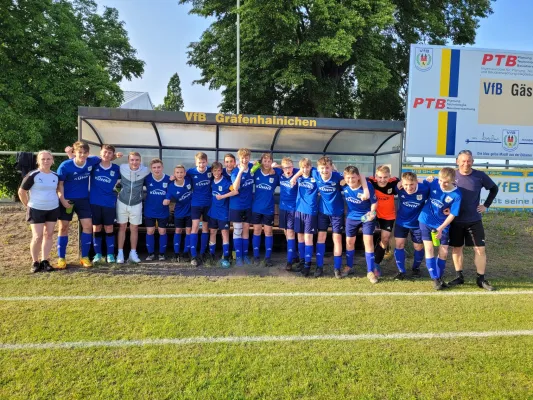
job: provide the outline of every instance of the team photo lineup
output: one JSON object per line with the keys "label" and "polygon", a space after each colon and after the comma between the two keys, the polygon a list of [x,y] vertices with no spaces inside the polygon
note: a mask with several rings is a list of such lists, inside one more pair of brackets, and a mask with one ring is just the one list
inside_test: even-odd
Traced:
{"label": "team photo lineup", "polygon": [[[89,154],[89,145],[80,141],[65,149],[69,159],[61,163],[55,172],[51,169],[54,162],[51,152],[43,150],[37,154],[38,168],[24,176],[18,195],[27,209],[27,218],[32,230],[31,252],[33,272],[67,269],[66,255],[70,222],[75,212],[81,226],[80,240],[81,266],[87,268],[103,262],[120,264],[141,262],[137,249],[140,225],[145,221],[147,261],[166,261],[168,240],[167,230],[173,202],[174,228],[172,261],[194,265],[217,265],[224,268],[252,265],[275,266],[272,260],[275,207],[274,193],[279,185],[279,225],[286,237],[286,269],[307,277],[311,274],[313,255],[315,259],[313,277],[324,276],[324,257],[329,228],[332,232],[334,277],[341,279],[353,274],[356,236],[361,228],[368,281],[378,284],[381,273],[380,265],[394,238],[394,257],[398,271],[393,279],[420,278],[420,265],[424,260],[435,289],[439,290],[464,283],[463,268],[463,247],[473,247],[478,287],[488,290],[494,289],[485,277],[486,257],[482,216],[497,195],[498,187],[484,172],[472,168],[473,158],[470,151],[464,150],[457,155],[457,169],[443,167],[437,176],[420,180],[414,172],[404,172],[400,178],[392,177],[388,165],[377,166],[374,176],[364,177],[356,166],[348,166],[342,171],[337,171],[333,160],[326,156],[319,158],[315,167],[307,157],[297,161],[285,157],[277,164],[270,153],[263,153],[256,163],[250,162],[251,152],[244,148],[239,149],[236,157],[230,153],[224,155],[223,164],[217,161],[209,164],[206,153],[197,152],[192,169],[176,164],[172,177],[165,174],[162,160],[154,158],[145,167],[138,152],[129,152],[126,163],[119,166],[111,161],[125,156],[110,145],[102,145],[99,156]],[[456,277],[446,284],[443,278],[450,245]],[[411,272],[407,274],[405,245],[410,235],[414,251]],[[58,220],[57,259],[53,267],[50,262],[54,229]],[[222,238],[222,258],[215,259],[218,230]],[[484,204],[480,204],[481,188],[490,191]],[[129,252],[127,258],[124,249],[129,222]],[[374,230],[380,228],[380,240],[374,244]],[[230,225],[233,229],[233,248],[230,250]],[[117,239],[114,232],[115,221],[119,225]],[[89,260],[91,246],[95,255]]]}

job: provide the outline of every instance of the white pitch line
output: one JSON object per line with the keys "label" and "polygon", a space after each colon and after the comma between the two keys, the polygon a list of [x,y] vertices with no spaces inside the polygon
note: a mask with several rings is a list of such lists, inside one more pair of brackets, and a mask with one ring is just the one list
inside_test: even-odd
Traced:
{"label": "white pitch line", "polygon": [[111,300],[134,299],[178,299],[211,298],[229,298],[252,297],[385,297],[404,296],[408,297],[423,296],[453,297],[456,296],[503,296],[526,295],[533,295],[533,290],[523,290],[521,291],[457,291],[435,292],[302,292],[268,293],[201,293],[179,294],[135,294],[113,295],[83,295],[61,296],[30,296],[8,297],[0,297],[0,301],[5,302],[32,301],[60,301],[83,300]]}
{"label": "white pitch line", "polygon": [[182,345],[193,344],[211,344],[224,343],[235,344],[269,342],[294,342],[317,341],[356,341],[379,340],[401,340],[424,339],[445,339],[468,338],[512,337],[523,336],[533,336],[533,330],[518,330],[514,331],[498,331],[464,332],[422,333],[363,334],[353,335],[315,335],[293,336],[246,336],[212,337],[171,338],[153,339],[98,341],[59,342],[37,343],[18,343],[14,344],[0,343],[0,351],[58,349],[70,349],[102,347],[123,347],[146,346]]}

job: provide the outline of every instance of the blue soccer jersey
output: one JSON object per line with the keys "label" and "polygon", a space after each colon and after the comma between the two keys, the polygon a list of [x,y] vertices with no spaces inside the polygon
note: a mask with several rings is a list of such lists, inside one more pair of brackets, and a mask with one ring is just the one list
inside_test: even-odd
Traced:
{"label": "blue soccer jersey", "polygon": [[280,185],[280,198],[279,209],[289,211],[296,211],[296,202],[298,191],[298,185],[291,186],[290,181],[294,175],[298,173],[299,169],[294,168],[292,176],[287,178],[284,174],[282,170],[276,169],[276,172],[280,171],[279,175]]}
{"label": "blue soccer jersey", "polygon": [[214,219],[224,221],[229,221],[229,197],[218,201],[216,198],[217,195],[224,195],[232,191],[232,184],[230,180],[222,176],[221,179],[217,181],[213,180],[212,185],[211,183],[212,199],[211,206],[208,213],[208,216]]}
{"label": "blue soccer jersey", "polygon": [[296,206],[296,211],[306,214],[313,215],[318,215],[318,188],[317,183],[315,178],[311,175],[307,178],[302,175],[297,180],[298,191],[297,195]]}
{"label": "blue soccer jersey", "polygon": [[90,204],[111,208],[116,206],[117,194],[114,190],[115,185],[120,178],[120,167],[116,164],[112,164],[107,168],[105,168],[100,164],[95,166],[91,172],[90,185],[90,192],[89,196]]}
{"label": "blue soccer jersey", "polygon": [[231,181],[231,176],[233,171],[237,169],[237,170],[239,169],[235,168],[230,172],[228,173],[227,169],[224,167],[222,172],[222,176],[226,178]]}
{"label": "blue soccer jersey", "polygon": [[174,219],[183,218],[191,215],[191,208],[192,192],[193,194],[191,180],[186,176],[183,183],[184,184],[180,185],[175,181],[170,183],[168,187],[166,195],[166,199],[175,201],[174,215]]}
{"label": "blue soccer jersey", "polygon": [[364,194],[364,190],[362,185],[355,189],[351,189],[347,184],[343,189],[343,191],[347,206],[348,210],[347,218],[351,220],[360,221],[362,216],[368,213],[371,209],[371,205],[377,203],[377,199],[374,188],[370,184],[368,187],[370,198],[367,200],[361,200]]}
{"label": "blue soccer jersey", "polygon": [[167,190],[171,182],[169,176],[165,174],[158,180],[154,178],[153,174],[149,174],[144,181],[144,186],[146,187],[147,193],[144,206],[144,216],[151,218],[169,218],[169,206],[163,205],[163,201],[166,199]]}
{"label": "blue soccer jersey", "polygon": [[340,216],[344,214],[344,204],[342,196],[342,188],[340,184],[343,179],[342,175],[336,171],[332,172],[331,176],[328,180],[324,180],[316,169],[312,169],[312,175],[316,180],[320,194],[319,207],[320,213],[330,216]]}
{"label": "blue soccer jersey", "polygon": [[397,191],[399,202],[397,213],[396,224],[406,228],[414,229],[419,227],[418,219],[424,205],[429,195],[429,184],[425,182],[423,183],[418,183],[417,189],[413,194],[409,194],[403,189]]}
{"label": "blue soccer jersey", "polygon": [[[242,174],[240,186],[238,190],[239,194],[230,198],[229,208],[233,210],[247,210],[252,208],[253,192],[254,180],[254,176],[251,172],[252,163],[248,163],[248,170]],[[239,172],[239,168],[235,168],[232,172],[231,180],[234,184]],[[256,175],[258,172],[256,170]]]}
{"label": "blue soccer jersey", "polygon": [[[425,204],[419,216],[419,222],[420,222],[433,228],[437,228],[444,222],[448,215],[444,214],[449,210],[449,214],[456,216],[459,214],[461,199],[461,191],[456,187],[450,191],[442,191],[436,178],[430,185],[430,191],[428,200]],[[444,230],[447,231],[449,226]]]}
{"label": "blue soccer jersey", "polygon": [[57,171],[57,173],[59,180],[64,182],[64,195],[66,199],[81,199],[89,197],[89,184],[91,171],[95,165],[99,164],[101,160],[100,157],[94,156],[89,156],[81,167],[75,164],[74,159],[67,160],[61,163]]}
{"label": "blue soccer jersey", "polygon": [[201,173],[198,171],[197,166],[188,170],[186,174],[191,180],[193,187],[192,201],[191,204],[192,206],[197,207],[209,206],[211,203],[211,185],[212,177],[211,168],[207,167],[205,171]]}
{"label": "blue soccer jersey", "polygon": [[255,192],[252,207],[252,212],[265,215],[274,215],[274,210],[275,206],[274,195],[276,188],[279,184],[279,177],[277,173],[267,174],[266,176],[260,169],[254,174]]}

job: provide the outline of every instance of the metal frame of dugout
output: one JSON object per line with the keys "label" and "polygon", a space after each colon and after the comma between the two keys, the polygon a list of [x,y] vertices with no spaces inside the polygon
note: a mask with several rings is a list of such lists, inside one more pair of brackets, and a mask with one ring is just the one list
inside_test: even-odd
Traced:
{"label": "metal frame of dugout", "polygon": [[[292,157],[295,167],[301,157],[309,157],[314,163],[324,155],[331,156],[340,172],[348,165],[355,165],[366,175],[372,174],[378,164],[388,164],[393,175],[398,176],[402,170],[404,121],[389,121],[256,115],[233,115],[220,113],[178,112],[107,108],[78,107],[78,139],[89,143],[92,154],[98,154],[101,144],[110,144],[125,154],[134,150],[140,153],[146,166],[147,160],[157,157],[164,161],[166,174],[172,174],[174,165],[182,164],[188,167],[194,166],[194,154],[199,151],[206,152],[210,164],[214,160],[223,161],[224,155],[229,152],[235,154],[239,148],[248,148],[252,153],[252,160],[260,158],[261,153],[270,152],[278,162],[284,157]],[[128,162],[125,157],[117,163]]]}

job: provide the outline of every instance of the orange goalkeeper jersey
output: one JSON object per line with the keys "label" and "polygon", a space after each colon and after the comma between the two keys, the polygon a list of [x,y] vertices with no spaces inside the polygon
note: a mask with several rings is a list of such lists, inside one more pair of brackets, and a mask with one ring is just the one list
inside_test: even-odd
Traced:
{"label": "orange goalkeeper jersey", "polygon": [[394,196],[396,192],[396,187],[399,179],[395,177],[391,177],[388,181],[386,187],[380,187],[377,182],[373,176],[367,178],[367,181],[372,184],[378,201],[377,204],[377,217],[381,219],[388,220],[396,220],[396,213]]}

